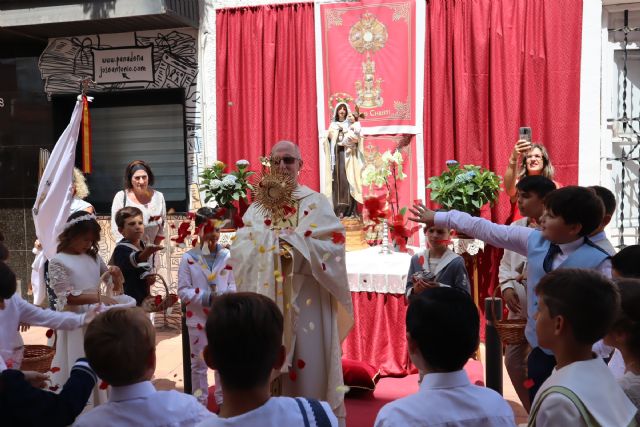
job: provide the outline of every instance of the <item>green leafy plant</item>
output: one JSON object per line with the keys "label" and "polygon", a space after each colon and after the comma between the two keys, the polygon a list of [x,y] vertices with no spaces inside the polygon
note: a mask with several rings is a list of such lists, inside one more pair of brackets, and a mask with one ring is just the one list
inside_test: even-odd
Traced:
{"label": "green leafy plant", "polygon": [[431,177],[427,186],[431,191],[430,198],[447,210],[454,209],[476,215],[486,203],[494,204],[498,196],[501,182],[501,177],[489,170],[475,165],[467,165],[461,166],[456,160],[449,160],[447,164],[447,169],[438,176]]}
{"label": "green leafy plant", "polygon": [[209,202],[213,198],[219,206],[229,208],[234,201],[238,201],[242,199],[247,200],[247,195],[249,190],[253,190],[253,186],[249,183],[249,179],[255,172],[248,170],[250,163],[246,160],[238,160],[236,163],[236,169],[228,173],[223,172],[226,166],[222,161],[217,161],[210,167],[205,169],[200,176],[201,180],[200,185],[205,194],[205,202]]}

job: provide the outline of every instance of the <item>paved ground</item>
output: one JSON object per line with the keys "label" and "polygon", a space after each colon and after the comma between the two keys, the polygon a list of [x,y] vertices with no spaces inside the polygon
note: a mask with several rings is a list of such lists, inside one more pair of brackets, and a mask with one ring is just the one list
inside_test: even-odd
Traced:
{"label": "paved ground", "polygon": [[[159,331],[156,338],[157,346],[157,365],[153,382],[157,388],[165,390],[174,389],[182,391],[184,386],[183,381],[181,335],[175,332],[165,332]],[[527,415],[518,398],[505,370],[503,368],[503,393],[505,398],[510,404],[514,411],[516,418],[516,423],[526,423],[527,419]],[[34,327],[22,335],[26,344],[46,344],[47,340],[46,335],[46,328]],[[214,384],[214,380],[213,371],[210,370],[208,376],[209,384]],[[484,360],[484,346],[481,346],[482,360]]]}

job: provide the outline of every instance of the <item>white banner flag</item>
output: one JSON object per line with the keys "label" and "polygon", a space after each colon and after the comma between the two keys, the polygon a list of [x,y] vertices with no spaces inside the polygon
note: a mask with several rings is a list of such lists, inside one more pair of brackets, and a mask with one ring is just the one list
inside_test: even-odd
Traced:
{"label": "white banner flag", "polygon": [[35,204],[32,211],[36,235],[43,249],[38,253],[32,267],[31,281],[35,305],[41,305],[46,299],[46,290],[44,280],[44,265],[47,259],[51,259],[56,254],[57,240],[68,218],[72,199],[72,180],[77,141],[82,118],[82,102],[77,101],[70,122],[60,137],[53,149],[40,181]]}

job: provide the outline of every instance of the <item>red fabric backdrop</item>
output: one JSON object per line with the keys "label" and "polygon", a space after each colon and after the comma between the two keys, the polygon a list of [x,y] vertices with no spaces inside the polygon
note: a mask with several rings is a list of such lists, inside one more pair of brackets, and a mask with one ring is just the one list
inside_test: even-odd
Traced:
{"label": "red fabric backdrop", "polygon": [[252,169],[256,170],[259,157],[269,153],[271,147],[279,140],[291,140],[299,145],[306,165],[301,172],[300,182],[314,189],[319,190],[317,109],[314,28],[314,7],[312,3],[225,9],[216,11],[217,41],[217,158],[228,164],[232,164],[239,159],[248,159],[252,164]]}
{"label": "red fabric backdrop", "polygon": [[[480,164],[503,175],[520,126],[531,126],[534,142],[541,142],[547,147],[556,170],[556,180],[565,184],[577,183],[578,172],[579,103],[582,9],[582,0],[568,0],[560,2],[532,0],[428,0],[425,57],[425,96],[424,121],[425,169],[427,177],[440,174],[449,158],[464,163]],[[490,249],[479,259],[481,300],[497,278],[498,250]],[[502,194],[498,206],[482,215],[499,222],[504,221],[509,213],[507,197]]]}

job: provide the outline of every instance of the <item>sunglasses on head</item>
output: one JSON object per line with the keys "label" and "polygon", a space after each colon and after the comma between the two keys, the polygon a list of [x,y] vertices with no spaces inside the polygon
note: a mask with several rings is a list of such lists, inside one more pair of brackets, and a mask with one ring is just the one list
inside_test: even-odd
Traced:
{"label": "sunglasses on head", "polygon": [[279,157],[272,157],[269,162],[275,165],[279,165],[281,161],[282,163],[283,161],[286,165],[290,165],[296,163],[294,162],[298,160],[296,157],[284,156],[286,157],[277,158]]}

